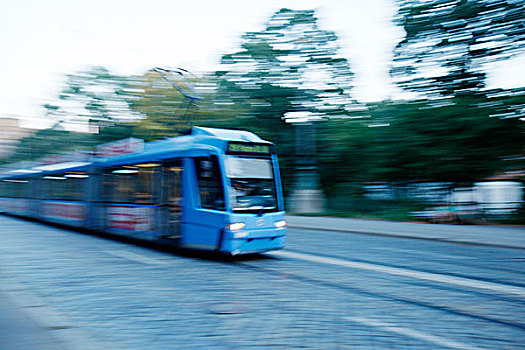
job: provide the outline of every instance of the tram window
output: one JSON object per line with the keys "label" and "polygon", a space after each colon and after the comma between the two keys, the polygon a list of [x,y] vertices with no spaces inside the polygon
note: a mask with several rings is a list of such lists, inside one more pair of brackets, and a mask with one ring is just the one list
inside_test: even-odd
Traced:
{"label": "tram window", "polygon": [[30,198],[32,194],[31,193],[31,189],[32,191],[29,181],[29,179],[22,179],[20,183],[20,197],[25,198]]}
{"label": "tram window", "polygon": [[208,158],[196,158],[195,162],[198,181],[199,192],[202,208],[218,210],[225,210],[224,194],[221,174],[219,168],[217,156],[213,156]]}
{"label": "tram window", "polygon": [[63,186],[63,191],[61,195],[61,199],[66,200],[72,200],[74,196],[75,192],[73,181],[66,178],[63,182],[62,180]]}
{"label": "tram window", "polygon": [[66,172],[68,173],[63,173],[47,175],[43,177],[43,198],[49,200],[69,200],[80,201],[85,199],[85,181],[89,176],[83,172]]}
{"label": "tram window", "polygon": [[12,189],[12,184],[7,181],[9,180],[3,180],[2,183],[2,190],[1,192],[3,197],[12,197],[12,193],[11,195]]}
{"label": "tram window", "polygon": [[257,213],[277,211],[277,196],[274,175],[271,160],[232,156],[228,156],[225,160],[225,171],[226,175],[231,181],[230,195],[233,211],[246,213],[250,212]]}
{"label": "tram window", "polygon": [[109,176],[109,181],[105,184],[109,186],[106,199],[110,202],[129,203],[133,203],[134,183],[134,179],[139,170],[121,169],[113,170]]}
{"label": "tram window", "polygon": [[18,185],[17,181],[19,180],[10,180],[9,183],[8,187],[9,191],[8,190],[9,196],[10,197],[17,197],[17,191]]}
{"label": "tram window", "polygon": [[170,160],[166,162],[164,169],[164,177],[163,186],[164,200],[165,204],[176,205],[180,205],[182,197],[181,188],[181,174],[183,170],[182,166],[182,162],[179,160]]}
{"label": "tram window", "polygon": [[23,180],[19,180],[19,181],[15,183],[15,197],[20,198],[24,197],[24,188],[25,183],[20,181],[25,181]]}
{"label": "tram window", "polygon": [[107,170],[109,171],[103,175],[103,201],[106,202],[118,202],[118,198],[116,198],[116,188],[118,184],[118,181],[117,176],[111,173],[111,170]]}
{"label": "tram window", "polygon": [[11,184],[6,180],[2,180],[0,183],[0,192],[2,197],[11,197]]}
{"label": "tram window", "polygon": [[42,178],[42,191],[43,195],[42,198],[45,199],[50,199],[52,191],[51,186],[51,180],[46,179],[44,178],[46,177]]}
{"label": "tram window", "polygon": [[85,182],[89,175],[84,172],[69,172],[64,175],[66,179],[65,184],[65,191],[63,195],[63,199],[78,201],[84,200],[84,194]]}
{"label": "tram window", "polygon": [[137,178],[136,186],[136,190],[134,196],[134,202],[138,204],[153,204],[158,196],[157,186],[159,177],[160,164],[150,163],[152,164],[138,164],[139,172]]}
{"label": "tram window", "polygon": [[155,203],[158,196],[157,184],[158,184],[160,164],[149,163],[147,164],[141,164],[129,165],[108,169],[104,177],[104,200],[108,202],[121,203],[151,204]]}
{"label": "tram window", "polygon": [[1,195],[8,197],[21,198],[26,197],[31,194],[28,192],[30,189],[28,185],[28,179],[6,179],[1,182],[2,184]]}
{"label": "tram window", "polygon": [[16,180],[13,182],[11,182],[11,197],[15,197],[15,198],[19,197],[19,193],[20,183],[18,181],[20,180]]}
{"label": "tram window", "polygon": [[42,178],[45,180],[44,185],[44,199],[55,200],[61,200],[65,199],[65,194],[67,190],[67,186],[65,182],[66,182],[67,178],[62,174],[54,174],[50,175],[47,175]]}
{"label": "tram window", "polygon": [[8,180],[8,187],[7,185],[8,191],[8,196],[11,197],[16,197],[17,189],[18,184],[17,183],[18,180]]}

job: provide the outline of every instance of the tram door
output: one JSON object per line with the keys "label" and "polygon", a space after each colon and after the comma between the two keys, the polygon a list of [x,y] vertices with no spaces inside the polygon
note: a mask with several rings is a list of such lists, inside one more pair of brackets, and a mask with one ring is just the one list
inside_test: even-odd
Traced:
{"label": "tram door", "polygon": [[181,237],[181,232],[182,200],[182,160],[169,160],[164,162],[163,166],[162,193],[163,202],[162,219],[162,234],[163,238],[173,239],[177,239]]}

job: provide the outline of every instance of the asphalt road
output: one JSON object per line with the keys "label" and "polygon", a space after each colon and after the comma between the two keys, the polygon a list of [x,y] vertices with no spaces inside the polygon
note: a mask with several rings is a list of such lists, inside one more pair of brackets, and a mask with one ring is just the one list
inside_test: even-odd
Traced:
{"label": "asphalt road", "polygon": [[[190,349],[197,348],[236,349],[255,348],[290,349],[525,349],[525,250],[491,245],[467,244],[441,240],[394,237],[383,235],[349,233],[320,225],[317,229],[289,228],[287,247],[282,251],[231,261],[198,254],[179,254],[107,239],[0,215],[0,319],[9,321],[0,322],[0,350],[33,349],[34,340],[54,349]],[[454,227],[435,225],[428,230],[454,231]],[[363,227],[374,227],[377,223],[362,221]],[[16,323],[29,325],[24,329],[13,327]],[[495,228],[502,236],[508,231]],[[429,226],[417,226],[418,231]]]}

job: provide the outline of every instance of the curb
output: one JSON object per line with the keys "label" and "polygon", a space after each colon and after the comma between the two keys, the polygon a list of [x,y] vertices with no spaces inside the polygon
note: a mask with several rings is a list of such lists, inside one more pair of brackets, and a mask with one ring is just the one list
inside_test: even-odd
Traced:
{"label": "curb", "polygon": [[520,250],[525,250],[525,245],[524,247],[509,245],[493,243],[474,242],[470,240],[466,240],[444,237],[426,237],[410,235],[399,233],[389,233],[358,230],[354,230],[339,228],[331,228],[315,226],[303,226],[299,224],[288,224],[287,227],[291,228],[307,230],[324,231],[343,233],[356,234],[372,236],[385,237],[400,238],[416,240],[430,241],[471,246],[490,247],[511,249]]}

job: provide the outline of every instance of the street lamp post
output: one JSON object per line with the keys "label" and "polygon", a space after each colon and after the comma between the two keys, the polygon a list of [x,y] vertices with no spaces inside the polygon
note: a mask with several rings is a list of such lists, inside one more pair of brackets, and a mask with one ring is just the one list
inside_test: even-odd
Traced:
{"label": "street lamp post", "polygon": [[314,122],[308,119],[308,117],[304,118],[304,112],[293,112],[297,115],[292,115],[288,114],[287,117],[298,118],[297,114],[303,115],[304,120],[300,122],[294,123],[295,127],[296,161],[295,159],[295,179],[292,191],[289,199],[288,208],[291,213],[320,213],[325,211],[326,201],[324,194],[320,189],[320,184],[316,158],[316,135]]}

